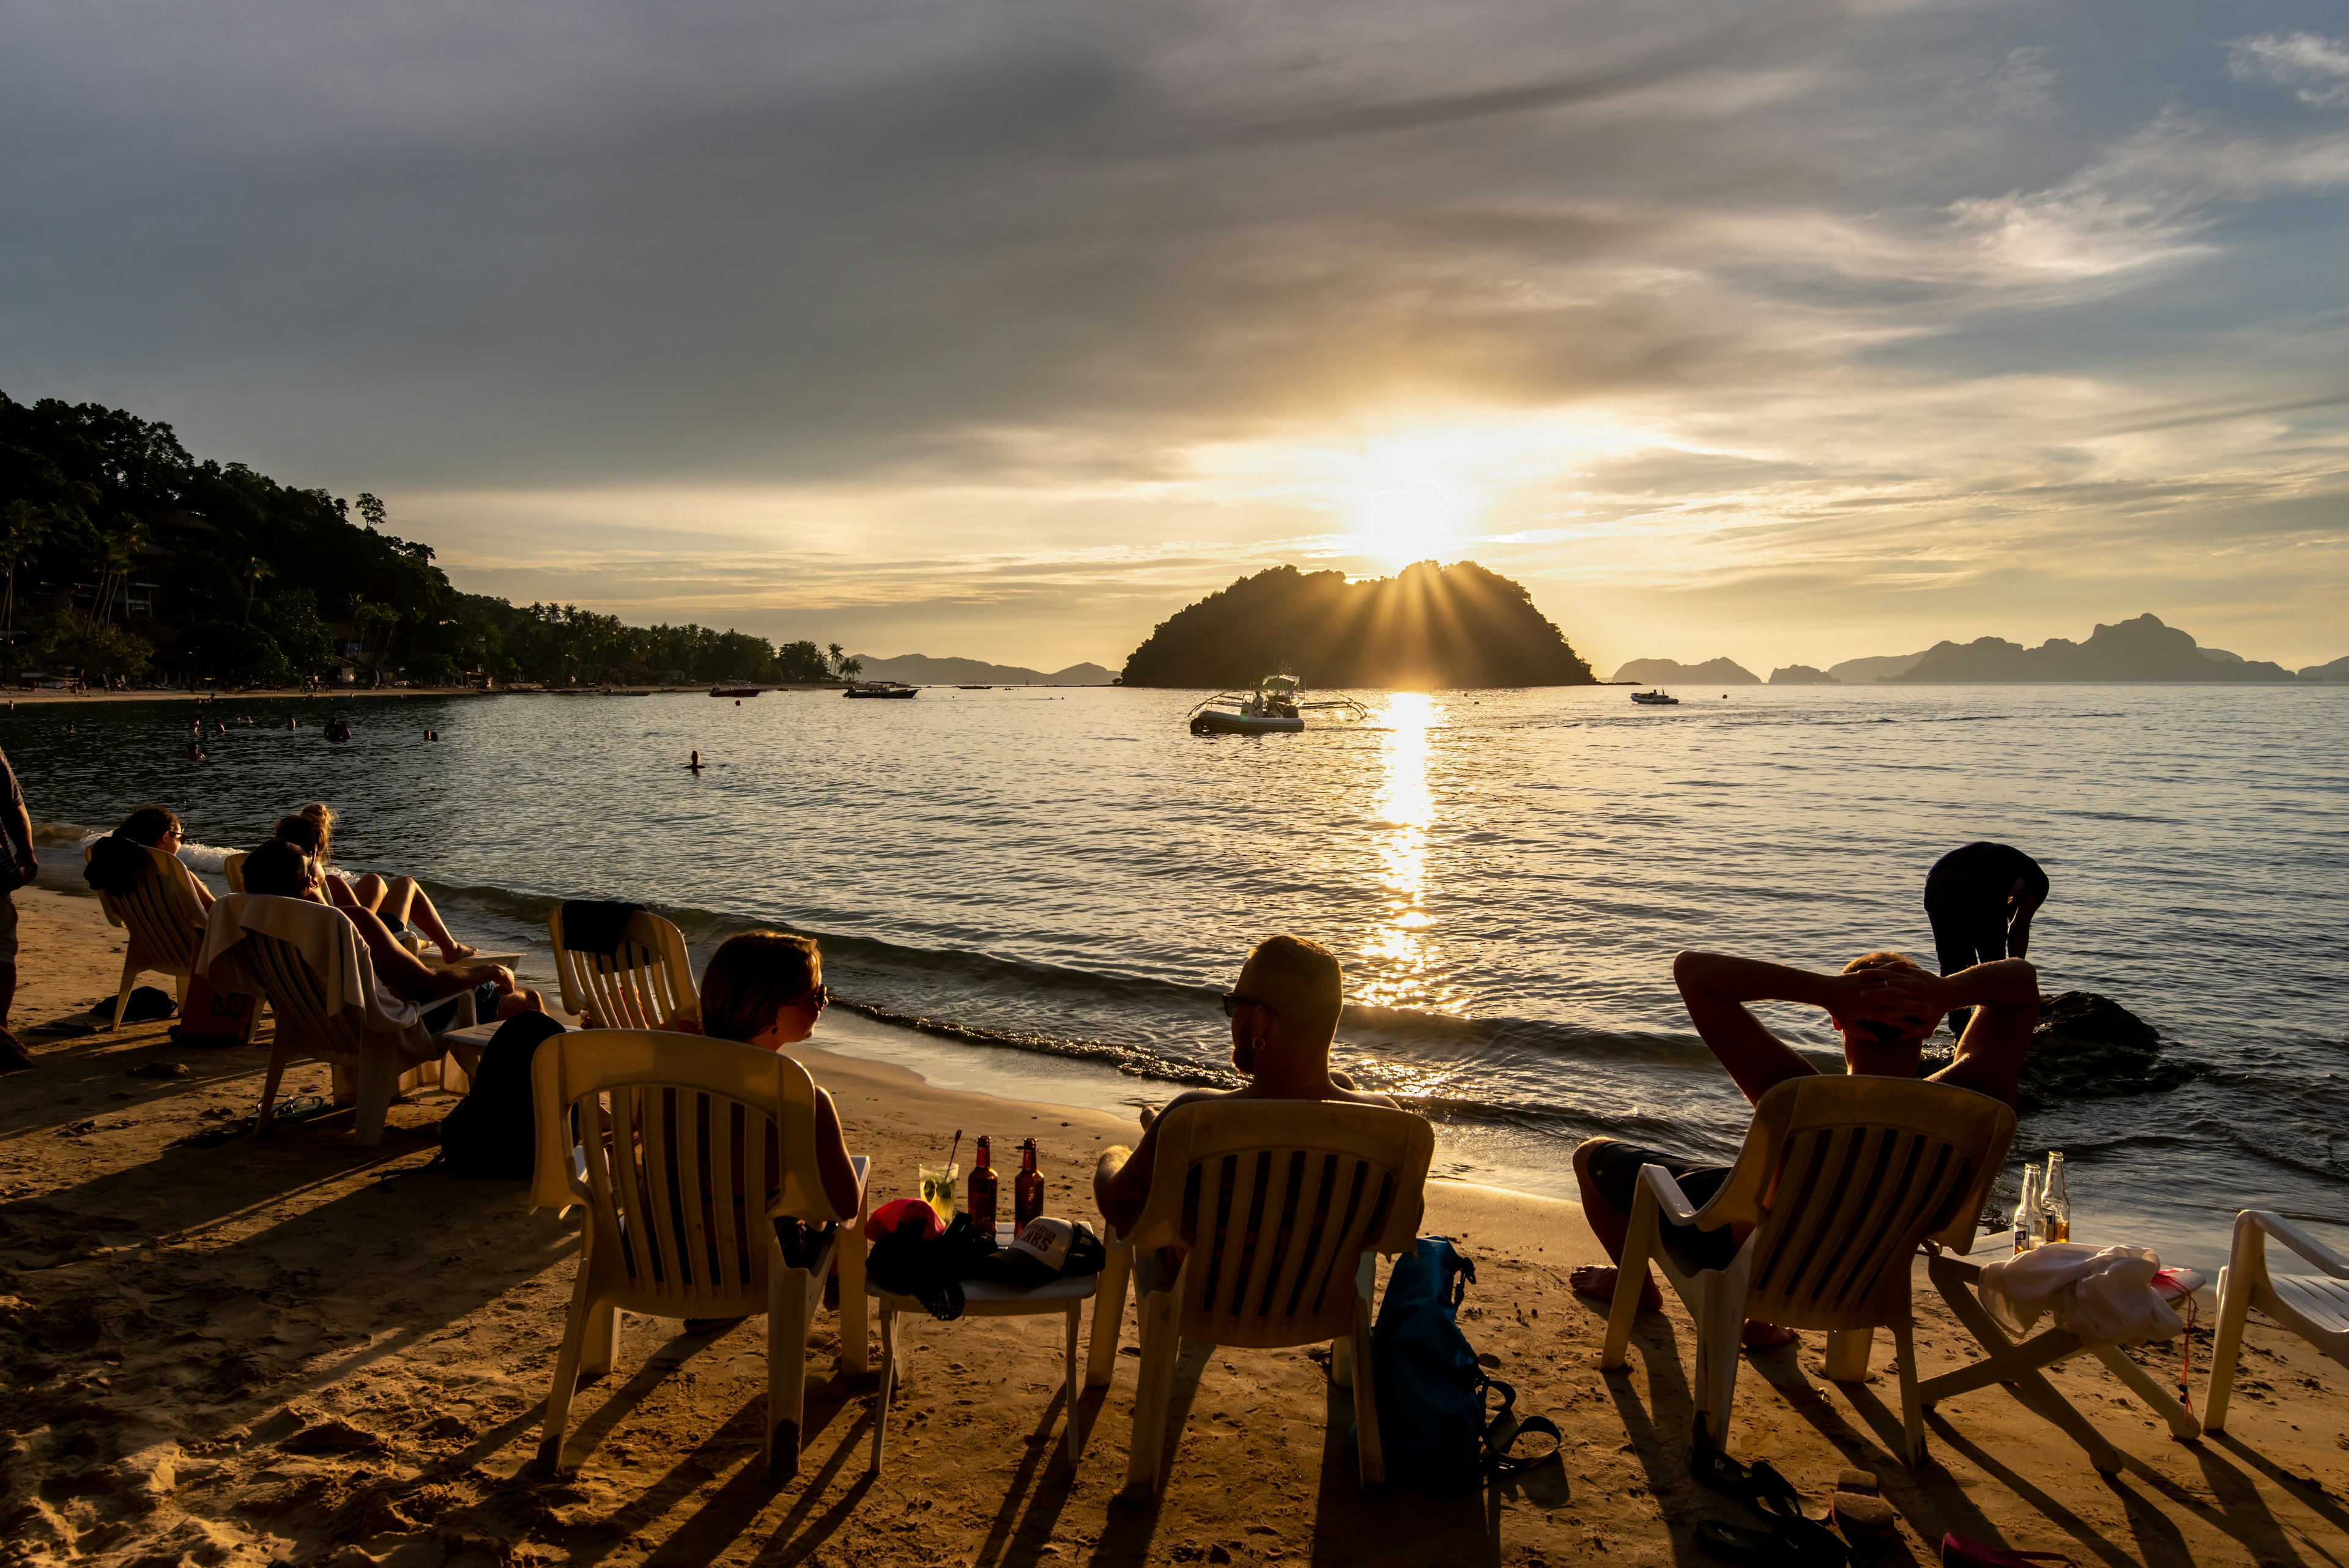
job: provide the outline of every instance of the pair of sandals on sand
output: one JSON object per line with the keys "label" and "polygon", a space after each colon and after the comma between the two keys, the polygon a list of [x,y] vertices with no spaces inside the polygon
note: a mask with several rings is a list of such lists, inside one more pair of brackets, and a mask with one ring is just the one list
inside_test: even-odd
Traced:
{"label": "pair of sandals on sand", "polygon": [[1840,1479],[1826,1519],[1806,1511],[1799,1490],[1766,1460],[1745,1465],[1721,1450],[1700,1447],[1691,1449],[1691,1469],[1699,1481],[1738,1500],[1768,1521],[1762,1530],[1710,1520],[1701,1521],[1694,1532],[1698,1544],[1711,1553],[1732,1561],[1778,1568],[1848,1568],[1853,1542],[1888,1540],[1898,1534],[1898,1515],[1878,1495],[1875,1476],[1864,1471],[1846,1470]]}
{"label": "pair of sandals on sand", "polygon": [[[1740,1501],[1768,1521],[1767,1529],[1756,1530],[1709,1520],[1699,1522],[1695,1533],[1698,1544],[1716,1556],[1770,1568],[1851,1568],[1854,1546],[1889,1542],[1898,1538],[1899,1520],[1896,1511],[1881,1498],[1874,1474],[1851,1469],[1841,1473],[1825,1520],[1806,1510],[1798,1489],[1765,1460],[1747,1466],[1723,1452],[1700,1447],[1691,1450],[1692,1471],[1699,1480]],[[2015,1552],[1950,1532],[1941,1541],[1940,1556],[1946,1568],[2035,1568],[2038,1563],[2070,1564],[2074,1559],[2058,1553]]]}

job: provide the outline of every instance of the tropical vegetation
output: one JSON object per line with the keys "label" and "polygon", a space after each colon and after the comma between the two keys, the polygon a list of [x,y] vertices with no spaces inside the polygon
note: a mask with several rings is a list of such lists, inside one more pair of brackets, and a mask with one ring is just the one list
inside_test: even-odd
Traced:
{"label": "tropical vegetation", "polygon": [[232,684],[286,685],[349,670],[362,681],[398,677],[423,685],[483,679],[556,684],[673,680],[751,683],[834,680],[841,651],[696,625],[637,627],[566,604],[522,605],[456,589],[427,545],[392,534],[386,504],[367,492],[352,504],[319,489],[293,489],[241,463],[195,460],[169,426],[100,405],[47,399],[22,405],[0,391],[0,666],[117,681],[154,674]]}

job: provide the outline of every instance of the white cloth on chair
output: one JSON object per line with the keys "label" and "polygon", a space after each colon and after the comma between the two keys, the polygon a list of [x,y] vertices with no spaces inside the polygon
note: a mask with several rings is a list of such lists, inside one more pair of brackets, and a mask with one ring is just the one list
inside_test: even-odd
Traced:
{"label": "white cloth on chair", "polygon": [[[196,967],[199,973],[208,973],[214,961],[254,931],[283,940],[296,950],[320,982],[328,1013],[350,1009],[367,1012],[370,1000],[362,983],[363,971],[372,980],[372,965],[362,965],[360,939],[353,922],[336,908],[298,898],[270,895],[230,894],[219,899],[207,924]],[[420,1004],[401,996],[374,980],[370,1027],[416,1032],[421,1036]]]}
{"label": "white cloth on chair", "polygon": [[2053,1242],[1982,1267],[1979,1288],[1982,1300],[2000,1324],[2020,1337],[2043,1315],[2052,1312],[2057,1324],[2086,1342],[2118,1345],[2173,1339],[2183,1331],[2182,1322],[2154,1285],[2162,1266],[2156,1251],[2147,1248]]}

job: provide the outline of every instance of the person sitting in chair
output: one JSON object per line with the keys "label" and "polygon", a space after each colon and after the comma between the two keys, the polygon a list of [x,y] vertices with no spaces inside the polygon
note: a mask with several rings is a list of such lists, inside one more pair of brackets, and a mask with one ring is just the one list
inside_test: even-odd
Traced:
{"label": "person sitting in chair", "polygon": [[409,876],[387,877],[372,871],[352,877],[332,867],[332,836],[336,815],[325,803],[311,803],[298,813],[280,818],[273,830],[274,835],[312,856],[319,867],[322,891],[326,900],[346,910],[360,909],[374,913],[395,936],[410,926],[440,949],[444,963],[453,964],[476,955],[480,950],[455,939],[423,888]]}
{"label": "person sitting in chair", "polygon": [[[1673,975],[1698,1033],[1751,1104],[1780,1084],[1818,1070],[1765,1027],[1748,1004],[1770,1001],[1792,1002],[1825,1010],[1841,1037],[1847,1073],[1915,1079],[1922,1063],[1922,1043],[1953,1008],[1973,1009],[1951,1063],[1930,1078],[2013,1104],[2039,1007],[2035,970],[2023,958],[2000,959],[1940,978],[1897,952],[1874,952],[1855,959],[1836,975],[1723,955],[1686,950],[1675,958]],[[1648,1163],[1671,1171],[1691,1203],[1701,1207],[1718,1191],[1733,1168],[1600,1137],[1580,1144],[1572,1159],[1588,1221],[1611,1257],[1620,1260],[1640,1171]],[[1744,1239],[1728,1227],[1696,1231],[1666,1223],[1663,1239],[1686,1267],[1705,1271],[1727,1266]],[[1609,1301],[1619,1282],[1614,1267],[1585,1266],[1568,1276],[1576,1293]],[[1787,1343],[1795,1333],[1776,1325],[1748,1322],[1744,1342],[1754,1347]],[[1641,1306],[1661,1306],[1661,1294],[1651,1277],[1642,1276]]]}
{"label": "person sitting in chair", "polygon": [[[423,1004],[446,1004],[425,1013],[423,1023],[437,1033],[450,1026],[456,1012],[453,999],[467,991],[478,991],[477,1012],[502,1021],[523,1012],[546,1012],[543,997],[534,989],[518,987],[512,971],[496,964],[452,965],[434,970],[409,951],[372,910],[345,907],[339,911],[353,923],[368,952],[376,978],[398,996]],[[317,862],[299,846],[277,837],[252,852],[243,864],[243,878],[247,893],[289,897],[336,908],[325,892]]]}
{"label": "person sitting in chair", "polygon": [[1233,1065],[1250,1081],[1234,1091],[1190,1090],[1177,1096],[1155,1117],[1144,1112],[1143,1137],[1137,1147],[1112,1146],[1100,1156],[1093,1184],[1102,1218],[1121,1231],[1130,1230],[1144,1211],[1151,1187],[1158,1124],[1165,1115],[1189,1104],[1235,1099],[1338,1101],[1399,1109],[1389,1096],[1356,1090],[1348,1077],[1330,1069],[1330,1054],[1343,1005],[1341,969],[1336,957],[1319,944],[1288,934],[1261,941],[1248,955],[1234,992],[1221,999],[1231,1025]]}

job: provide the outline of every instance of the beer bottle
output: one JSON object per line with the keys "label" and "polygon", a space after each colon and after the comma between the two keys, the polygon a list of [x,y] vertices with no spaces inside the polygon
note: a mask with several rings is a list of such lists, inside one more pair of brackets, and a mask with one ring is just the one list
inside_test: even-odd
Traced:
{"label": "beer bottle", "polygon": [[965,1200],[976,1234],[991,1241],[995,1238],[999,1179],[991,1168],[991,1149],[989,1138],[982,1134],[977,1140],[974,1166],[965,1180]]}
{"label": "beer bottle", "polygon": [[2031,1250],[2037,1243],[2034,1232],[2039,1227],[2041,1174],[2037,1163],[2026,1163],[2021,1196],[2013,1216],[2013,1249],[2018,1254]]}
{"label": "beer bottle", "polygon": [[1028,1138],[1020,1145],[1021,1167],[1015,1178],[1015,1227],[1022,1228],[1042,1214],[1044,1185],[1037,1166],[1037,1147],[1034,1138]]}
{"label": "beer bottle", "polygon": [[2045,1215],[2045,1232],[2048,1242],[2069,1241],[2071,1215],[2065,1182],[2065,1155],[2061,1151],[2051,1151],[2048,1156],[2042,1201]]}

